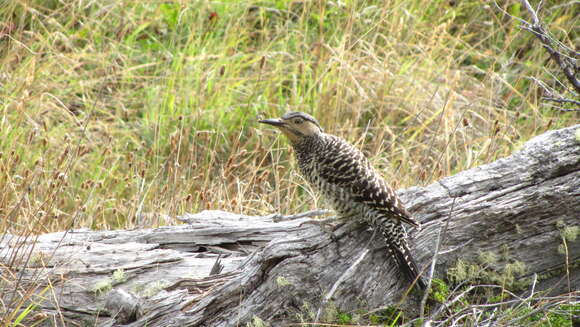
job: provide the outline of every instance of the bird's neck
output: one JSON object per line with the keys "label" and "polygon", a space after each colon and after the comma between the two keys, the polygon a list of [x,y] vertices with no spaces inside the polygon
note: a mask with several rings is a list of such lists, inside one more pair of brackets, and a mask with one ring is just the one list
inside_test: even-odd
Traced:
{"label": "bird's neck", "polygon": [[307,136],[299,139],[294,142],[292,142],[292,146],[298,154],[299,153],[306,153],[311,152],[317,141],[318,136]]}

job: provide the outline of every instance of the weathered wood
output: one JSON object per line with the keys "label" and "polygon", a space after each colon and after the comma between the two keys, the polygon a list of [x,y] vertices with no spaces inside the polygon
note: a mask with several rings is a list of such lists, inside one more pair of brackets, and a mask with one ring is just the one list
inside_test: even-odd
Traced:
{"label": "weathered wood", "polygon": [[[42,303],[47,312],[60,310],[63,318],[55,315],[56,324],[62,324],[60,319],[109,326],[125,324],[131,326],[242,326],[256,317],[278,324],[282,321],[297,321],[300,313],[310,322],[332,305],[346,311],[358,308],[371,309],[398,302],[409,283],[399,277],[394,264],[378,241],[371,241],[372,234],[361,226],[345,225],[330,234],[307,217],[280,221],[279,216],[256,217],[212,211],[182,217],[190,224],[132,231],[101,231],[79,230],[41,235],[34,242],[9,235],[0,236],[0,263],[21,266],[22,281],[46,283],[50,279],[55,292]],[[502,254],[493,268],[500,270],[506,263],[517,261],[525,263],[526,271],[522,278],[536,274],[552,277],[539,281],[539,287],[565,292],[568,287],[563,268],[567,258],[569,264],[580,264],[580,241],[567,242],[567,257],[557,250],[562,243],[562,227],[580,226],[580,138],[579,125],[542,134],[526,143],[521,150],[509,157],[444,179],[425,187],[414,187],[398,192],[410,210],[424,226],[421,231],[413,231],[417,261],[428,270],[439,230],[448,220],[448,226],[438,258],[435,276],[446,277],[446,271],[460,259],[475,263],[482,252]],[[571,288],[579,290],[580,269],[570,269]],[[224,267],[220,274],[209,276],[218,254]],[[4,304],[11,299],[10,285],[1,284]],[[412,294],[405,299],[416,304],[417,298]],[[31,252],[33,256],[27,262],[26,255]]]}

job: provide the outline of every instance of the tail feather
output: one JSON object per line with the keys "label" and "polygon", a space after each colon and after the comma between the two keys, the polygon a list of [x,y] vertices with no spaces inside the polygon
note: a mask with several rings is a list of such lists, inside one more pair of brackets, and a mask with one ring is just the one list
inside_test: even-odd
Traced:
{"label": "tail feather", "polygon": [[397,264],[400,271],[411,281],[422,290],[426,290],[426,285],[419,274],[420,272],[409,248],[407,241],[407,234],[404,227],[401,222],[389,217],[382,217],[383,219],[371,221],[372,224],[378,227],[387,243],[390,254]]}
{"label": "tail feather", "polygon": [[401,246],[397,246],[394,244],[389,244],[389,251],[391,255],[397,263],[400,270],[406,277],[422,290],[426,290],[427,286],[419,274],[420,270],[419,270],[415,261],[412,256],[410,250],[406,244],[401,244]]}

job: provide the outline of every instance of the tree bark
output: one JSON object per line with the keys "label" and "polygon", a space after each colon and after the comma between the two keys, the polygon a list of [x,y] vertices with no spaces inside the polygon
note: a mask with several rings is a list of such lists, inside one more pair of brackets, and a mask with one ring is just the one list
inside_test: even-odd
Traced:
{"label": "tree bark", "polygon": [[[21,275],[20,282],[51,286],[41,302],[41,309],[54,315],[48,324],[62,325],[80,321],[99,326],[242,326],[258,318],[276,326],[285,321],[316,321],[332,308],[347,311],[358,309],[370,310],[403,301],[410,307],[416,307],[420,296],[415,290],[405,295],[409,282],[400,276],[384,245],[363,226],[346,224],[331,233],[308,217],[285,220],[279,215],[259,217],[216,211],[205,211],[181,218],[189,224],[141,230],[96,231],[78,230],[41,235],[34,239],[6,235],[0,236],[0,263]],[[415,257],[427,276],[439,233],[446,225],[433,276],[444,279],[457,262],[482,263],[481,257],[491,253],[499,258],[486,267],[502,272],[506,264],[517,262],[525,264],[525,272],[517,277],[524,278],[537,274],[541,277],[536,287],[561,292],[580,289],[580,241],[563,236],[580,225],[580,124],[572,127],[548,132],[525,143],[521,150],[506,158],[449,177],[425,187],[413,187],[398,192],[410,211],[424,226],[420,231],[412,230]],[[11,285],[5,283],[0,298],[9,305],[15,298]],[[220,273],[209,276],[219,254],[223,268]]]}

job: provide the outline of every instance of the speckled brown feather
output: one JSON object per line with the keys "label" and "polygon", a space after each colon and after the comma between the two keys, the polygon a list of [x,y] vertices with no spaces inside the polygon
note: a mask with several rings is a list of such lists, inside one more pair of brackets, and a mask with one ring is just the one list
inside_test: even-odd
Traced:
{"label": "speckled brown feather", "polygon": [[[280,121],[272,121],[283,129],[284,134],[292,136],[291,141],[296,153],[298,164],[301,172],[308,182],[328,199],[340,216],[356,219],[360,219],[382,234],[389,248],[389,252],[396,262],[400,270],[412,280],[417,280],[417,284],[424,289],[426,284],[419,278],[419,271],[408,246],[407,237],[403,222],[417,227],[421,227],[405,208],[403,204],[394,191],[373,167],[363,153],[341,138],[323,132],[318,123],[309,115],[302,117],[305,123],[311,122],[321,129],[310,135],[301,134],[299,120],[296,126],[283,125],[283,123],[301,117],[302,113],[293,112],[284,115]],[[271,121],[262,121],[266,123]]]}

